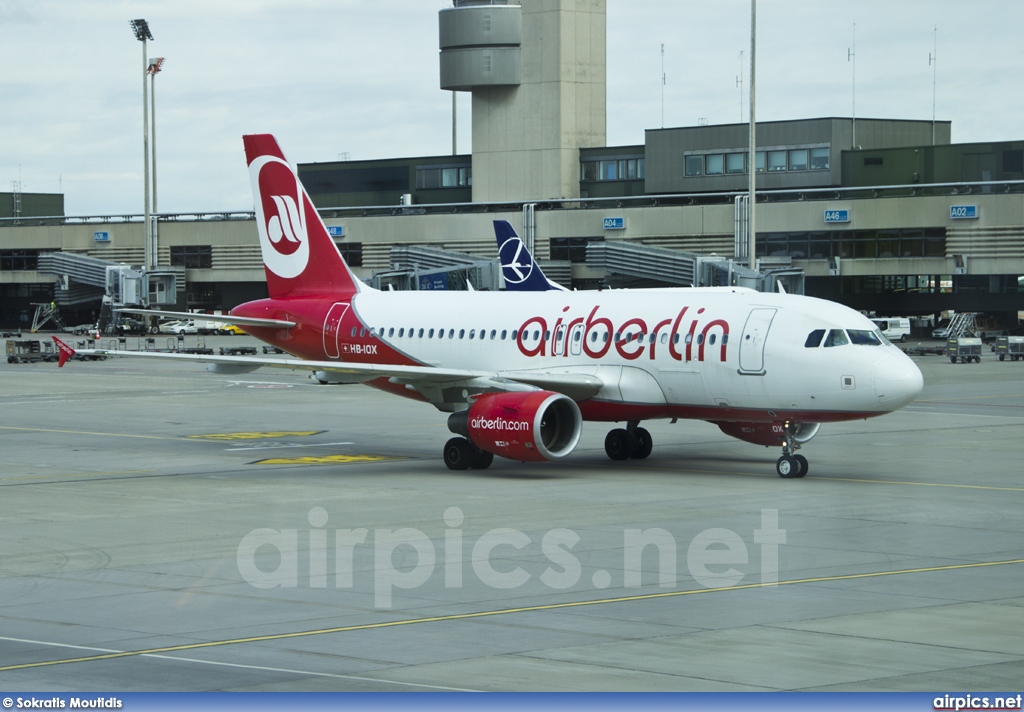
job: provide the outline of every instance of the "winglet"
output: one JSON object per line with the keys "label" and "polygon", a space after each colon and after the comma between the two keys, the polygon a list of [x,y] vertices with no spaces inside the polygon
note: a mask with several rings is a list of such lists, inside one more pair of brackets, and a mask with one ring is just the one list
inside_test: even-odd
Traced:
{"label": "winglet", "polygon": [[548,291],[553,290],[568,291],[563,287],[547,278],[509,222],[505,220],[495,220],[493,223],[506,290],[511,291]]}
{"label": "winglet", "polygon": [[59,353],[58,367],[63,367],[68,359],[72,358],[76,353],[74,349],[64,342],[55,336],[52,336],[53,341],[56,343]]}

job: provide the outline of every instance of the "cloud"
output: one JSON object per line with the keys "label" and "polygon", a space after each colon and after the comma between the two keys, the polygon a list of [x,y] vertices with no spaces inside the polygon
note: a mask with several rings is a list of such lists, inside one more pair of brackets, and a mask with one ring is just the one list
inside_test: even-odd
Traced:
{"label": "cloud", "polygon": [[[240,138],[243,132],[275,132],[292,162],[332,161],[345,151],[354,159],[447,154],[451,149],[451,94],[438,89],[437,11],[451,4],[442,0],[181,0],[0,0],[0,22],[6,30],[0,60],[9,69],[0,80],[0,190],[20,179],[25,191],[65,192],[68,214],[141,212],[142,199],[142,52],[127,23],[131,18],[146,17],[156,40],[147,44],[150,56],[166,56],[164,71],[156,78],[160,209],[185,212],[252,207]],[[955,141],[1020,139],[1018,76],[1024,57],[1016,32],[1024,23],[1024,2],[991,0],[966,7],[958,0],[763,0],[758,4],[757,111],[761,121],[851,114],[853,64],[847,61],[856,21],[857,114],[868,118],[931,118],[933,28],[938,25],[937,118],[952,121]],[[661,43],[665,44],[665,126],[739,122],[741,95],[749,90],[749,1],[608,0],[607,70],[608,145],[642,144],[645,129],[662,125]],[[459,94],[460,151],[470,150],[469,94]]]}

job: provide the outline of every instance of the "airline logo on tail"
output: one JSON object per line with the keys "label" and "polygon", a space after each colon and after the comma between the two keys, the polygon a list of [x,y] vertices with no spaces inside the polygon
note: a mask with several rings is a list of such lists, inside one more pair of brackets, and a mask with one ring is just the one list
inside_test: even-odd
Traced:
{"label": "airline logo on tail", "polygon": [[505,220],[494,220],[494,227],[505,286],[508,291],[544,291],[555,290],[566,291],[564,287],[553,282],[544,275],[540,267],[534,260],[528,248],[515,232],[510,223]]}
{"label": "airline logo on tail", "polygon": [[309,240],[303,201],[303,192],[294,173],[285,161],[273,156],[263,155],[250,164],[250,174],[256,193],[260,198],[256,205],[256,217],[262,253],[266,266],[276,275],[283,278],[294,278],[303,273],[309,261]]}
{"label": "airline logo on tail", "polygon": [[499,248],[499,256],[502,267],[504,280],[508,284],[521,284],[529,278],[534,269],[534,263],[530,254],[523,243],[517,236],[505,241]]}

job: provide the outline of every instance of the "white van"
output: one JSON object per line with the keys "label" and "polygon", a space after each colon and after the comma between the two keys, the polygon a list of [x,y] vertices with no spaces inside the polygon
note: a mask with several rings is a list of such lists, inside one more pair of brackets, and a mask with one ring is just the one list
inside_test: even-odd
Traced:
{"label": "white van", "polygon": [[888,317],[886,318],[874,318],[872,320],[886,338],[893,342],[898,341],[902,343],[907,341],[911,331],[910,319],[903,317]]}

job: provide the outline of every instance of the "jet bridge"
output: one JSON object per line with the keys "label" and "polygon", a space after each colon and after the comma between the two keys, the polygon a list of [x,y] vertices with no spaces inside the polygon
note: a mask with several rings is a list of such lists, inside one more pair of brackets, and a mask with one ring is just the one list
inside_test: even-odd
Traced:
{"label": "jet bridge", "polygon": [[725,286],[739,286],[765,291],[776,291],[778,283],[782,283],[787,292],[803,294],[803,276],[801,271],[774,265],[763,273],[749,268],[725,257],[702,255],[682,251],[644,245],[629,241],[591,241],[586,246],[586,264],[592,269],[604,271],[607,275],[606,282],[614,288],[665,285],[691,287]]}
{"label": "jet bridge", "polygon": [[468,289],[497,291],[500,287],[500,268],[496,259],[489,260],[473,255],[427,246],[404,245],[393,247],[390,252],[392,270],[375,274],[370,284],[379,289],[412,290],[463,290]]}
{"label": "jet bridge", "polygon": [[56,251],[39,254],[37,270],[41,274],[56,276],[53,302],[66,306],[100,305],[100,322],[96,327],[103,333],[113,328],[112,310],[124,306],[140,306],[145,307],[174,305],[185,288],[185,267],[163,267],[147,271],[143,269],[81,254]]}

